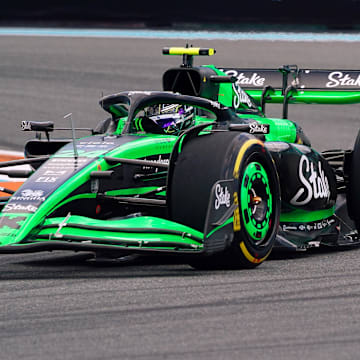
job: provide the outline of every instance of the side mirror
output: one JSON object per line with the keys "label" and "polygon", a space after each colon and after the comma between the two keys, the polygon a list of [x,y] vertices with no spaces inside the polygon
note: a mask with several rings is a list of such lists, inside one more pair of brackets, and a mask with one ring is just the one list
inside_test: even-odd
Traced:
{"label": "side mirror", "polygon": [[109,171],[92,171],[90,174],[90,178],[93,179],[107,179],[111,178],[114,172],[115,171],[111,170]]}
{"label": "side mirror", "polygon": [[26,121],[22,121],[21,124],[21,130],[24,131],[37,131],[42,132],[40,131],[47,132],[52,132],[54,129],[54,123],[49,121],[50,122],[40,122]]}

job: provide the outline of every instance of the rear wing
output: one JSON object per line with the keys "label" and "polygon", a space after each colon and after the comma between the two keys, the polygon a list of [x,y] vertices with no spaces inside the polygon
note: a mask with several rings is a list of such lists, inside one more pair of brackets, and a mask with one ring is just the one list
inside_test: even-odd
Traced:
{"label": "rear wing", "polygon": [[324,104],[349,104],[360,103],[360,70],[342,70],[320,69],[300,69],[295,65],[286,65],[278,69],[222,68],[218,69],[227,75],[236,77],[239,85],[243,89],[257,101],[260,103],[264,113],[266,103],[283,103],[283,117],[287,119],[287,107],[289,103]]}
{"label": "rear wing", "polygon": [[300,69],[295,65],[286,65],[278,69],[252,69],[225,68],[219,69],[228,75],[236,77],[240,86],[246,90],[261,89],[269,85],[276,89],[285,91],[288,85],[294,86],[301,89],[314,90],[337,90],[360,91],[360,70],[345,70],[313,69]]}
{"label": "rear wing", "polygon": [[283,117],[287,118],[289,104],[295,103],[316,104],[351,104],[360,103],[360,70],[307,69],[299,69],[297,65],[285,65],[277,69],[235,68],[222,68],[212,65],[193,67],[193,56],[210,56],[216,53],[215,49],[209,48],[177,47],[163,48],[163,55],[182,55],[183,59],[181,66],[167,70],[163,76],[163,90],[171,91],[189,95],[203,97],[220,102],[226,106],[231,106],[237,109],[236,103],[249,97],[241,89],[245,91],[257,102],[256,106],[261,105],[261,111],[265,112],[266,103],[283,103]]}

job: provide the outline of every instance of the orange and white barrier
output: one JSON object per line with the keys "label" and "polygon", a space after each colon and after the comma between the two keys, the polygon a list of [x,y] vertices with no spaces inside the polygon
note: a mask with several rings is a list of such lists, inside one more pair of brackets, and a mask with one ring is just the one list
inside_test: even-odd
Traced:
{"label": "orange and white barrier", "polygon": [[[23,184],[24,180],[25,179],[11,178],[7,177],[9,176],[4,175],[0,175],[0,187],[4,187],[12,190],[16,190]],[[24,158],[22,153],[13,151],[0,150],[0,162],[15,160],[21,159]],[[21,169],[28,168],[28,166],[26,165],[20,165],[16,167],[17,169]],[[0,191],[0,196],[8,196],[8,194],[1,192]],[[4,169],[9,169],[7,168],[1,168]],[[15,167],[11,168],[15,169]]]}

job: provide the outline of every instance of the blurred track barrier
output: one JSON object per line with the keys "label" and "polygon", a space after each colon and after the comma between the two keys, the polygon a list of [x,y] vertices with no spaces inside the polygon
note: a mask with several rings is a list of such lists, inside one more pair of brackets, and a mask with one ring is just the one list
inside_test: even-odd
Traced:
{"label": "blurred track barrier", "polygon": [[101,2],[85,0],[69,1],[46,1],[42,0],[32,1],[19,0],[14,2],[2,0],[0,16],[0,20],[8,23],[35,22],[52,22],[56,24],[76,23],[81,26],[98,23],[121,26],[125,24],[149,26],[171,26],[178,23],[185,23],[204,24],[215,23],[224,25],[232,23],[239,24],[246,22],[250,24],[278,23],[287,24],[322,24],[332,27],[349,29],[354,24],[359,24],[360,1],[356,0],[329,1],[325,0],[303,0],[297,3],[290,0],[267,0],[247,1],[225,0],[218,4],[195,0],[185,6],[183,2],[174,2],[170,5],[160,1],[142,2],[140,7],[138,2],[132,1],[125,1],[105,0]]}

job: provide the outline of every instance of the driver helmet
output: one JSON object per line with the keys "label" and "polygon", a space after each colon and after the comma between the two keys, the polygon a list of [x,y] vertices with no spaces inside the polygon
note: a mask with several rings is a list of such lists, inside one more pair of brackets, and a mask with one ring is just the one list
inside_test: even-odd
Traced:
{"label": "driver helmet", "polygon": [[193,125],[194,121],[194,108],[191,106],[175,104],[158,104],[147,109],[146,115],[156,126],[160,128],[163,133],[167,134],[176,135]]}

